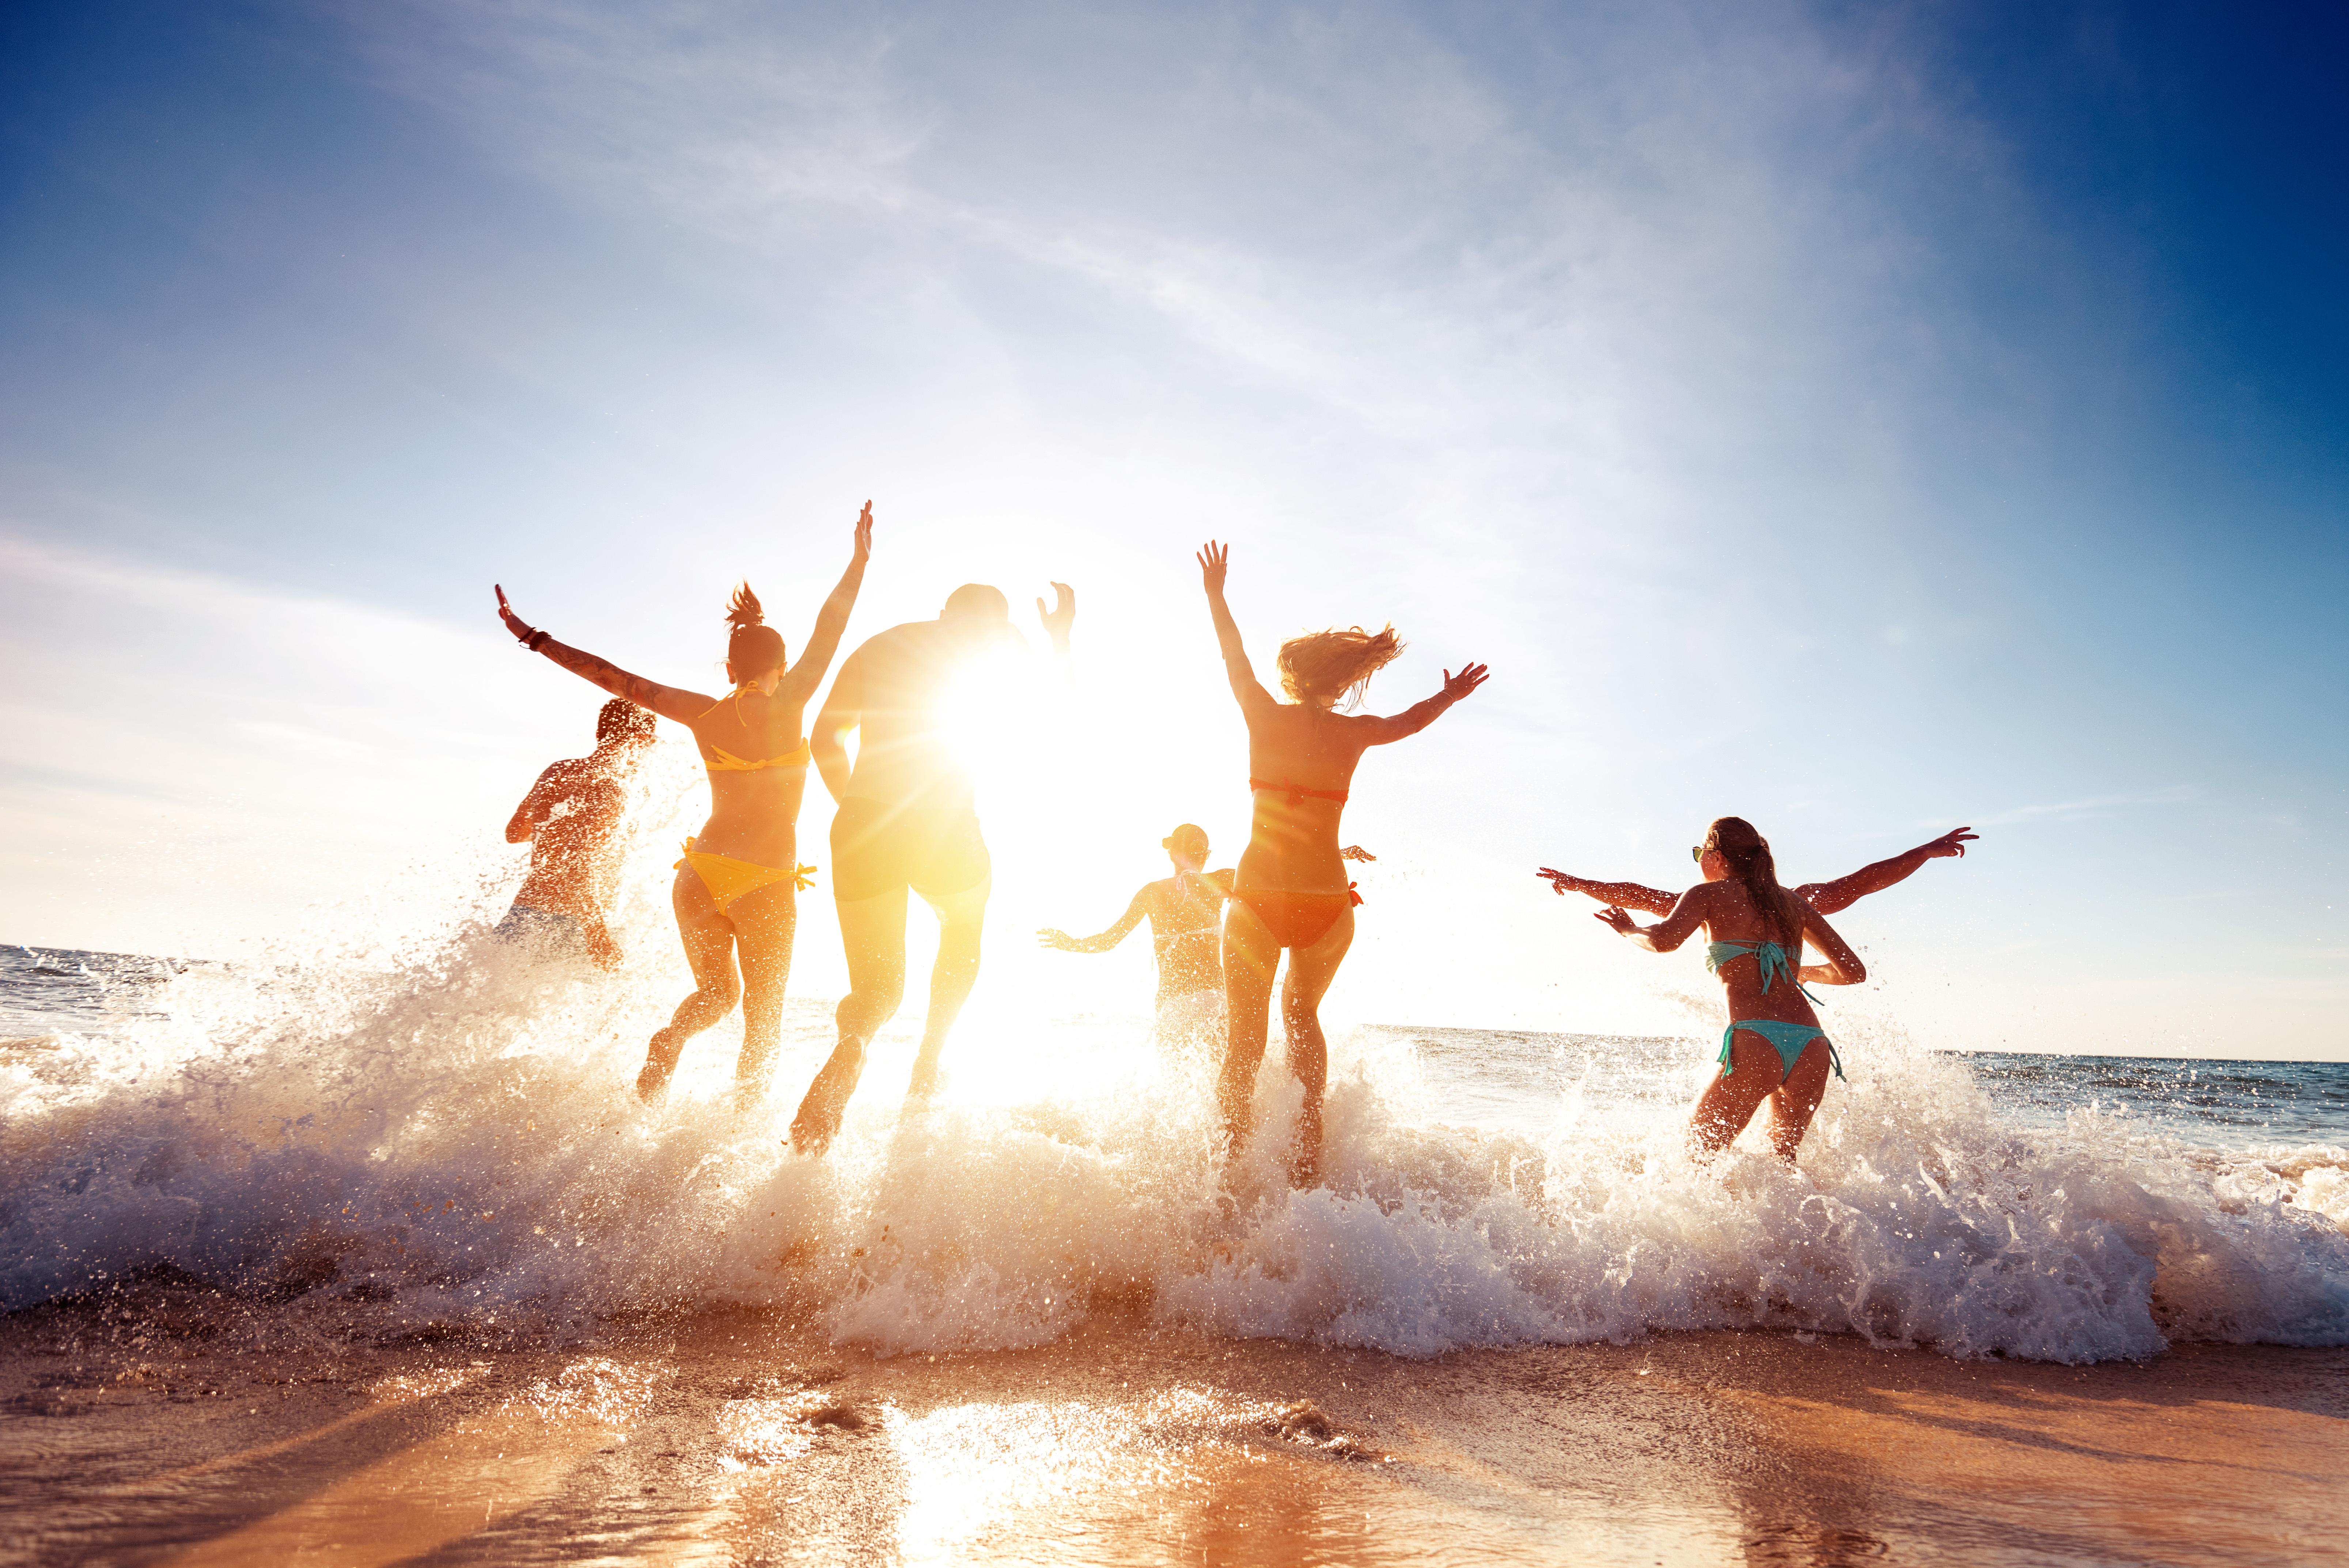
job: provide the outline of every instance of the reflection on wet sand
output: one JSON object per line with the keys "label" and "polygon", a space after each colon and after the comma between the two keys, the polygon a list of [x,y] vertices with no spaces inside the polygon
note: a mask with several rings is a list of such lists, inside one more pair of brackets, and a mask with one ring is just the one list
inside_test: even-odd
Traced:
{"label": "reflection on wet sand", "polygon": [[[282,1561],[362,1568],[401,1561],[491,1529],[502,1511],[509,1514],[557,1492],[579,1458],[625,1432],[647,1403],[653,1376],[644,1366],[597,1357],[580,1361],[434,1436],[346,1475],[300,1501],[170,1559],[184,1568]],[[266,1445],[249,1455],[229,1456],[220,1463],[257,1462],[282,1445]]]}
{"label": "reflection on wet sand", "polygon": [[187,1337],[162,1361],[136,1361],[69,1310],[0,1319],[0,1460],[14,1497],[11,1547],[34,1560],[209,1563],[896,1563],[1055,1561],[1109,1563],[1848,1563],[1878,1559],[2015,1563],[2089,1558],[2235,1563],[2322,1554],[2349,1473],[2349,1351],[2189,1348],[2151,1364],[2078,1369],[1870,1351],[1855,1342],[1723,1333],[1404,1361],[1370,1353],[1095,1325],[1036,1351],[873,1358],[776,1313],[699,1313],[562,1355],[369,1337],[355,1307],[316,1315],[300,1345]]}

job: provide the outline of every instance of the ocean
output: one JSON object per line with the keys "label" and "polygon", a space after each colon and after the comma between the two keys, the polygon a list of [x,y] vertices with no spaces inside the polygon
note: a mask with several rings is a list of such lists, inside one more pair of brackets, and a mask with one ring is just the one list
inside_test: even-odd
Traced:
{"label": "ocean", "polygon": [[788,1305],[834,1342],[889,1355],[1038,1346],[1071,1334],[1104,1310],[1183,1331],[1430,1356],[1461,1349],[1633,1341],[1658,1330],[1761,1329],[1855,1334],[1873,1345],[2075,1364],[2150,1356],[2178,1342],[2349,1345],[2349,1065],[1934,1053],[1863,1034],[1838,1038],[1851,1080],[1833,1086],[1793,1174],[1743,1144],[1709,1172],[1681,1153],[1680,1130],[1710,1055],[1705,1042],[1366,1024],[1334,1033],[1325,1190],[1289,1192],[1277,1163],[1298,1099],[1273,1051],[1257,1092],[1261,1137],[1227,1173],[1213,1158],[1208,1061],[1154,1044],[1146,1021],[1049,1015],[957,1033],[944,1101],[917,1114],[899,1103],[915,1021],[883,1035],[842,1140],[823,1161],[789,1157],[780,1140],[799,1089],[831,1044],[828,1004],[793,1002],[771,1101],[743,1114],[728,1095],[733,1024],[698,1041],[667,1104],[647,1109],[628,1094],[646,1034],[675,999],[658,967],[611,978],[493,940],[479,919],[404,953],[243,966],[25,948],[0,949],[0,1307],[19,1311],[153,1270],[276,1301],[323,1291],[419,1323],[573,1336],[614,1315],[684,1305]]}

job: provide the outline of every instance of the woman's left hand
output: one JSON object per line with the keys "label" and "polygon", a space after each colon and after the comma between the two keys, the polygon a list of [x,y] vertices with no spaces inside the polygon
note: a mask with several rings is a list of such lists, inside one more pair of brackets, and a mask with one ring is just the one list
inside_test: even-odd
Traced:
{"label": "woman's left hand", "polygon": [[500,618],[509,631],[518,641],[525,643],[535,634],[536,628],[525,622],[513,611],[503,592],[502,586],[493,585],[496,595]]}
{"label": "woman's left hand", "polygon": [[1628,935],[1634,934],[1640,929],[1630,916],[1619,907],[1609,906],[1592,916],[1618,934]]}
{"label": "woman's left hand", "polygon": [[1463,668],[1456,676],[1447,670],[1444,673],[1443,694],[1448,701],[1456,702],[1471,693],[1488,678],[1487,667],[1480,664],[1473,664]]}

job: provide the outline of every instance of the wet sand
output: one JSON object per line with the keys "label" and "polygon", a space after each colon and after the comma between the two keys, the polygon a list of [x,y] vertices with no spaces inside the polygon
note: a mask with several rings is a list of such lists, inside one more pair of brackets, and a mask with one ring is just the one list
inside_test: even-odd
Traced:
{"label": "wet sand", "polygon": [[1870,1350],[1857,1340],[1724,1332],[1408,1361],[1382,1355],[1100,1324],[1038,1350],[875,1360],[772,1311],[705,1311],[609,1325],[558,1348],[543,1329],[501,1340],[397,1320],[394,1305],[312,1296],[275,1305],[154,1282],[0,1320],[0,1553],[8,1563],[254,1563],[1069,1562],[1113,1563],[2338,1563],[2349,1511],[2349,1350],[2184,1346],[2151,1363],[2075,1368]]}

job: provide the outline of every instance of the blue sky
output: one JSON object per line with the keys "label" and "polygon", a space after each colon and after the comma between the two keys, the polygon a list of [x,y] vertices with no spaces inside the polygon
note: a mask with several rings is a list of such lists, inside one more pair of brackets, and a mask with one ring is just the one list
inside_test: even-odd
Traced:
{"label": "blue sky", "polygon": [[[1475,704],[1364,769],[1349,826],[1382,853],[1362,950],[1331,1005],[1356,1017],[1568,1028],[1678,1028],[1700,978],[1630,952],[1530,879],[1535,863],[1673,883],[1707,817],[1748,815],[1796,876],[1826,876],[1969,821],[1983,846],[1846,917],[1880,980],[1848,1006],[1937,1044],[2349,1057],[2344,711],[2349,387],[2339,70],[2349,25],[2308,7],[2112,5],[604,7],[548,1],[500,6],[16,5],[0,22],[0,538],[9,668],[1,938],[212,953],[316,927],[349,886],[429,888],[508,864],[486,839],[539,763],[573,750],[595,695],[498,647],[488,582],[563,635],[667,680],[709,680],[723,586],[748,573],[794,640],[836,572],[844,522],[870,494],[883,528],[858,631],[929,612],[957,581],[1076,582],[1088,742],[988,805],[1005,877],[991,984],[1106,1002],[1139,955],[1081,972],[1012,954],[1021,923],[1106,924],[1178,818],[1237,848],[1243,762],[1187,555],[1208,534],[1235,541],[1234,607],[1260,649],[1303,626],[1394,619],[1413,646],[1371,698],[1398,709],[1468,657],[1496,671]],[[812,928],[794,986],[822,995],[837,964]],[[1083,835],[1081,863],[1019,831]]]}

